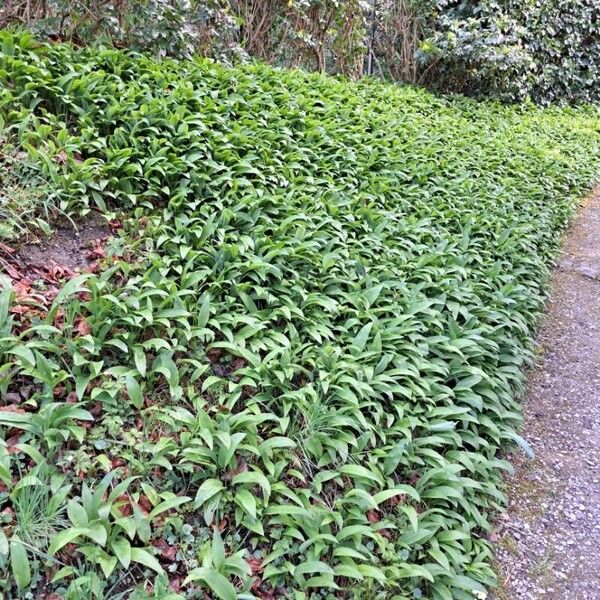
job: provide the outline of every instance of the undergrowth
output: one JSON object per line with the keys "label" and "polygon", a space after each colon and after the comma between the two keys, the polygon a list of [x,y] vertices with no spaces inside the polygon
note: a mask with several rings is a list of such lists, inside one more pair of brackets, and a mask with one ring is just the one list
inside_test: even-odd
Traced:
{"label": "undergrowth", "polygon": [[0,299],[0,504],[0,578],[5,597],[68,598],[280,598],[423,598],[441,600],[481,598],[495,582],[487,536],[491,516],[504,506],[502,449],[515,442],[528,449],[517,433],[521,419],[518,397],[552,256],[576,202],[593,183],[600,163],[600,126],[598,109],[534,109],[435,97],[423,91],[368,81],[357,83],[261,66],[227,69],[207,61],[160,61],[121,51],[34,45],[27,36],[2,33],[0,111],[9,133],[43,171],[52,205],[78,219],[92,211],[104,213],[115,233],[109,247],[95,249],[99,263],[82,275],[59,271],[57,288],[41,300],[30,290],[44,282],[22,283],[18,264],[5,274]]}
{"label": "undergrowth", "polygon": [[0,241],[34,238],[36,233],[49,235],[51,231],[49,224],[54,207],[47,202],[47,192],[45,183],[28,159],[27,153],[16,150],[8,140],[4,139],[0,130]]}

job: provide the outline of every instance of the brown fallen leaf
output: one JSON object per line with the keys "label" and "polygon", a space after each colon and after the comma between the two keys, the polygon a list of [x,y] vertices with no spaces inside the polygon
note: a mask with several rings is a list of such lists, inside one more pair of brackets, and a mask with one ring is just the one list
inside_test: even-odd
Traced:
{"label": "brown fallen leaf", "polygon": [[153,509],[152,505],[150,501],[146,496],[142,494],[139,499],[138,501],[138,505],[141,510],[142,513],[146,515],[150,513]]}
{"label": "brown fallen leaf", "polygon": [[250,567],[252,576],[255,576],[263,572],[262,560],[254,557],[246,558],[246,561]]}
{"label": "brown fallen leaf", "polygon": [[222,350],[217,348],[218,349],[212,349],[207,352],[207,357],[209,361],[213,364],[214,364],[218,363],[221,358],[223,353]]}
{"label": "brown fallen leaf", "polygon": [[113,219],[108,222],[109,227],[113,233],[115,233],[120,229],[123,227],[123,226],[120,220],[116,219]]}
{"label": "brown fallen leaf", "polygon": [[130,499],[126,494],[121,494],[123,495],[118,496],[115,502],[115,505],[123,517],[130,516],[133,512],[133,510]]}
{"label": "brown fallen leaf", "polygon": [[25,410],[13,404],[9,405],[8,405],[0,407],[0,412],[8,412],[22,414],[26,412]]}
{"label": "brown fallen leaf", "polygon": [[380,517],[376,510],[372,510],[367,512],[367,520],[371,523],[376,523],[380,521]]}
{"label": "brown fallen leaf", "polygon": [[86,255],[89,260],[101,259],[106,257],[106,252],[102,245],[102,242],[99,240],[94,240],[92,243],[92,250]]}
{"label": "brown fallen leaf", "polygon": [[170,562],[174,562],[175,561],[178,550],[177,546],[171,546],[162,538],[153,541],[152,543],[158,550],[161,557],[166,560]]}
{"label": "brown fallen leaf", "polygon": [[30,307],[23,305],[15,305],[10,308],[10,313],[13,314],[17,315],[22,316],[29,312],[30,312]]}
{"label": "brown fallen leaf", "polygon": [[9,454],[17,454],[22,450],[19,446],[20,440],[20,436],[21,435],[17,434],[10,437],[6,440],[6,447]]}
{"label": "brown fallen leaf", "polygon": [[78,335],[89,335],[92,331],[91,327],[83,316],[80,315],[76,317],[74,324],[74,328]]}
{"label": "brown fallen leaf", "polygon": [[54,283],[57,283],[61,280],[71,278],[75,275],[74,271],[67,266],[59,265],[53,262],[47,270],[47,274],[46,279]]}

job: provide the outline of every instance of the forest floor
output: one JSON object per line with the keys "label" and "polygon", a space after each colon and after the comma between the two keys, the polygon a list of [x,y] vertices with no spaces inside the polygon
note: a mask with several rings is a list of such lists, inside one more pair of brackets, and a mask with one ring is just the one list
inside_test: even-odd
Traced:
{"label": "forest floor", "polygon": [[508,480],[510,505],[508,513],[501,517],[493,537],[496,543],[496,558],[501,588],[496,592],[498,600],[600,600],[600,190],[585,203],[565,239],[562,255],[552,276],[551,291],[537,341],[536,366],[530,371],[524,403],[525,422],[523,435],[533,447],[535,458],[512,456],[517,473]]}

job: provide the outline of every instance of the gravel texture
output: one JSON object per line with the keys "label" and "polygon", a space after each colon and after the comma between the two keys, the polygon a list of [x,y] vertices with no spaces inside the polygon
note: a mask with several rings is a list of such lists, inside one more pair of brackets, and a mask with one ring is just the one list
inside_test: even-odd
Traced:
{"label": "gravel texture", "polygon": [[538,351],[536,365],[529,375],[524,407],[525,417],[524,436],[534,448],[535,458],[529,459],[520,454],[511,457],[517,473],[508,479],[509,511],[498,519],[496,531],[492,535],[496,548],[496,560],[501,586],[494,597],[498,600],[600,600],[600,192],[596,192],[582,208],[577,219],[566,237],[562,255],[552,277],[550,296],[537,341]]}

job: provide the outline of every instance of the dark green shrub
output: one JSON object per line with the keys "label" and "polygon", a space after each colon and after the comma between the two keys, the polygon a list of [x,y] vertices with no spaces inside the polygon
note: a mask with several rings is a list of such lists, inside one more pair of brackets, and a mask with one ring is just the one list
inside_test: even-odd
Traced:
{"label": "dark green shrub", "polygon": [[529,97],[536,102],[598,102],[600,85],[600,4],[595,0],[480,0],[473,2],[455,0],[146,0],[142,2],[91,0],[13,0],[0,9],[0,26],[27,24],[39,37],[85,44],[92,40],[154,53],[159,56],[190,57],[194,55],[208,56],[228,64],[255,58],[277,66],[298,67],[357,78],[366,73],[393,80],[426,85],[447,91],[519,101]]}
{"label": "dark green shrub", "polygon": [[461,2],[453,0],[441,0],[438,15],[433,23],[435,31],[421,48],[425,62],[436,61],[433,76],[437,84],[444,89],[464,92],[477,95],[491,95],[514,101],[530,98],[539,103],[560,102],[598,102],[600,98],[600,4],[594,0],[485,0],[477,2]]}

